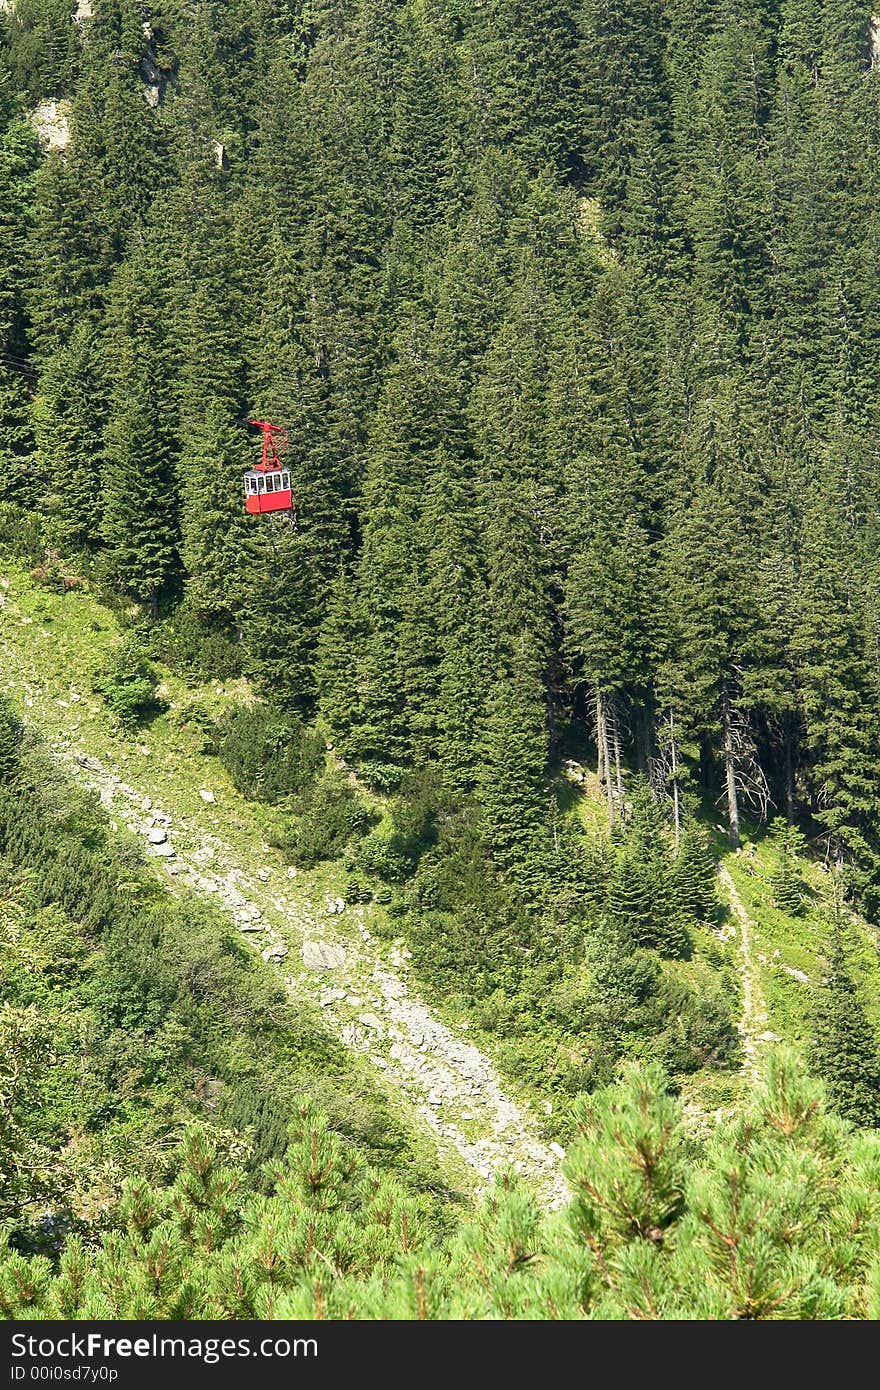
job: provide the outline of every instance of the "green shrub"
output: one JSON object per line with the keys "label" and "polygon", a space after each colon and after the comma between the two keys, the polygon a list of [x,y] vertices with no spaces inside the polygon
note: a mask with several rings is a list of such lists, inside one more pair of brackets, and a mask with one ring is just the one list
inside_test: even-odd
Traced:
{"label": "green shrub", "polygon": [[338,859],[352,840],[368,831],[372,819],[370,811],[360,800],[343,774],[334,770],[325,773],[298,801],[294,832],[285,838],[282,845],[294,862],[304,867],[311,867],[320,861]]}
{"label": "green shrub", "polygon": [[452,812],[453,802],[449,792],[443,787],[435,767],[418,768],[405,778],[392,807],[392,820],[396,840],[401,852],[415,862],[424,850],[433,847],[437,842],[442,814]]}
{"label": "green shrub", "polygon": [[705,976],[698,991],[680,980],[666,979],[661,989],[659,1003],[668,1021],[666,1026],[656,1039],[653,1052],[669,1070],[681,1073],[693,1072],[705,1066],[726,1067],[734,1063],[740,1051],[740,1041],[727,996]]}
{"label": "green shrub", "polygon": [[314,731],[308,730],[293,716],[278,712],[265,704],[251,707],[239,706],[227,712],[220,722],[218,751],[220,759],[238,790],[249,799],[273,803],[301,791],[310,784],[324,760],[323,741]]}
{"label": "green shrub", "polygon": [[151,650],[156,657],[180,675],[225,680],[241,676],[243,667],[241,646],[234,632],[211,623],[184,599],[177,609],[155,628],[151,641]]}
{"label": "green shrub", "polygon": [[381,793],[387,794],[395,791],[400,787],[406,776],[407,772],[405,768],[398,765],[376,760],[368,760],[358,763],[357,770],[363,782],[370,787]]}
{"label": "green shrub", "polygon": [[149,715],[160,711],[167,706],[156,695],[158,678],[150,663],[141,638],[137,633],[130,633],[114,652],[109,669],[93,680],[93,689],[101,695],[122,726],[131,729]]}
{"label": "green shrub", "polygon": [[379,878],[386,882],[394,883],[402,881],[411,870],[411,862],[402,850],[397,836],[388,837],[376,829],[364,838],[358,846],[355,855],[356,866],[364,873]]}
{"label": "green shrub", "polygon": [[41,562],[44,552],[43,519],[38,515],[12,502],[0,499],[0,546],[29,565],[35,566]]}

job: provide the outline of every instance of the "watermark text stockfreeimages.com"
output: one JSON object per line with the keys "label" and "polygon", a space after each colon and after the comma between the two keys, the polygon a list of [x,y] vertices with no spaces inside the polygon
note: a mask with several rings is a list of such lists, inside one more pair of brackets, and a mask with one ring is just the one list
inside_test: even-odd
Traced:
{"label": "watermark text stockfreeimages.com", "polygon": [[[12,1379],[115,1379],[115,1375],[58,1375],[58,1361],[107,1360],[121,1358],[197,1360],[209,1365],[228,1359],[261,1358],[318,1357],[318,1347],[316,1338],[265,1337],[261,1338],[168,1337],[155,1332],[145,1336],[121,1337],[92,1332],[79,1334],[71,1332],[54,1337],[16,1333],[11,1336]],[[83,1372],[107,1371],[113,1368],[86,1365],[81,1368]],[[53,1366],[41,1366],[44,1361],[53,1361]]]}

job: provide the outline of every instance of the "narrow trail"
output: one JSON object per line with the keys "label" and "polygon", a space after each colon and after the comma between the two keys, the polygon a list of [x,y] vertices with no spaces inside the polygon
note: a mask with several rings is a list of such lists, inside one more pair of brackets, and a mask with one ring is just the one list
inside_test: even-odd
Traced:
{"label": "narrow trail", "polygon": [[743,1073],[750,1078],[756,1077],[760,1071],[759,1044],[767,1040],[763,1035],[766,1031],[767,1013],[753,959],[751,935],[752,921],[726,865],[719,866],[718,875],[727,895],[733,915],[738,925],[739,935],[740,973],[742,983],[743,1005],[739,1026],[743,1044]]}
{"label": "narrow trail", "polygon": [[[118,760],[96,750],[85,714],[91,698],[72,688],[69,700],[52,698],[40,683],[38,662],[0,636],[1,686],[15,701],[54,755],[79,784],[97,793],[110,818],[140,836],[158,872],[172,889],[181,882],[228,913],[247,942],[278,970],[291,996],[317,1004],[328,1029],[375,1068],[383,1090],[399,1097],[430,1131],[441,1160],[460,1175],[464,1160],[479,1191],[503,1168],[512,1166],[526,1177],[549,1206],[564,1202],[567,1189],[558,1165],[563,1151],[542,1141],[532,1117],[508,1096],[493,1063],[468,1040],[442,1022],[409,987],[407,951],[378,941],[369,928],[369,909],[327,896],[322,904],[303,900],[293,872],[254,830],[260,853],[247,855],[223,830],[246,816],[245,803],[224,807],[233,794],[205,789],[176,796],[173,812],[165,808],[159,767],[152,776],[148,758],[135,761],[121,748]],[[104,713],[93,705],[89,711],[92,730]],[[8,600],[0,624],[13,617],[13,604]],[[187,769],[210,780],[208,768]]]}

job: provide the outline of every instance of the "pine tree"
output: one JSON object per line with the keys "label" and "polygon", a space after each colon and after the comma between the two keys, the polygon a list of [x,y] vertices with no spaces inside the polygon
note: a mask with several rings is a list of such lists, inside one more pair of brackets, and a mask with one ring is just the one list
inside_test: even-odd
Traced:
{"label": "pine tree", "polygon": [[33,412],[37,451],[36,467],[47,476],[58,505],[53,524],[62,547],[73,550],[100,542],[103,507],[101,465],[101,435],[106,415],[106,385],[99,345],[95,344],[89,327],[75,330],[68,345],[54,353],[42,374]]}
{"label": "pine tree", "polygon": [[770,828],[779,856],[777,863],[771,876],[770,884],[774,902],[779,909],[791,916],[800,916],[805,912],[804,887],[798,859],[804,848],[804,838],[795,827],[779,818],[772,823]]}
{"label": "pine tree", "polygon": [[177,574],[178,523],[174,470],[177,419],[173,400],[166,327],[143,263],[133,260],[116,284],[117,294],[110,320],[108,350],[114,363],[113,382],[103,444],[102,494],[103,500],[102,534],[106,547],[105,564],[124,592],[150,604],[153,615],[158,616],[160,597]]}
{"label": "pine tree", "polygon": [[545,698],[535,656],[524,634],[514,656],[511,673],[498,679],[492,689],[487,709],[477,784],[483,836],[499,868],[528,898],[535,899],[545,885],[548,848],[547,739]]}
{"label": "pine tree", "polygon": [[854,1124],[865,1127],[880,1127],[880,1051],[849,966],[839,931],[833,941],[829,964],[830,972],[824,981],[816,1001],[812,1049],[812,1065],[825,1083],[837,1110]]}
{"label": "pine tree", "polygon": [[681,909],[689,917],[700,922],[711,922],[717,910],[717,897],[715,888],[716,864],[711,851],[708,833],[696,820],[689,818],[684,824],[674,868],[674,879],[676,896]]}
{"label": "pine tree", "polygon": [[623,940],[630,948],[651,947],[665,955],[676,956],[686,954],[690,946],[678,898],[671,842],[662,820],[662,815],[648,787],[642,783],[633,789],[624,827],[619,831],[608,901],[611,917]]}
{"label": "pine tree", "polygon": [[580,109],[582,76],[578,65],[579,49],[576,26],[576,7],[568,0],[543,0],[531,5],[519,0],[491,0],[476,35],[474,103],[485,136],[501,147],[511,146],[524,157],[532,174],[548,164],[569,173],[578,171],[581,163]]}

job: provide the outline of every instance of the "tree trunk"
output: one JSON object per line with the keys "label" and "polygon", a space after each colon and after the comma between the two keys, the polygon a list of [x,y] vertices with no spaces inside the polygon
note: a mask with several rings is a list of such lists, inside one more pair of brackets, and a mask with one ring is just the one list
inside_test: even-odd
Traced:
{"label": "tree trunk", "polygon": [[739,809],[738,805],[731,711],[729,701],[725,698],[722,711],[723,731],[723,749],[727,795],[730,843],[735,849],[740,847]]}
{"label": "tree trunk", "polygon": [[675,857],[677,858],[680,850],[681,824],[680,796],[678,782],[678,765],[677,746],[675,738],[673,716],[671,712],[669,718],[670,742],[670,750],[672,774],[672,795],[673,801]]}
{"label": "tree trunk", "polygon": [[152,588],[150,595],[150,612],[152,621],[157,621],[159,617],[159,595],[158,588]]}
{"label": "tree trunk", "polygon": [[623,790],[621,766],[621,755],[620,732],[618,722],[615,717],[612,721],[612,744],[614,756],[615,770],[615,788],[618,797],[622,800],[623,794]]}
{"label": "tree trunk", "polygon": [[599,780],[605,786],[609,823],[609,827],[613,828],[615,820],[614,795],[611,768],[606,707],[601,692],[597,688],[596,697],[596,713],[597,741],[599,757]]}

